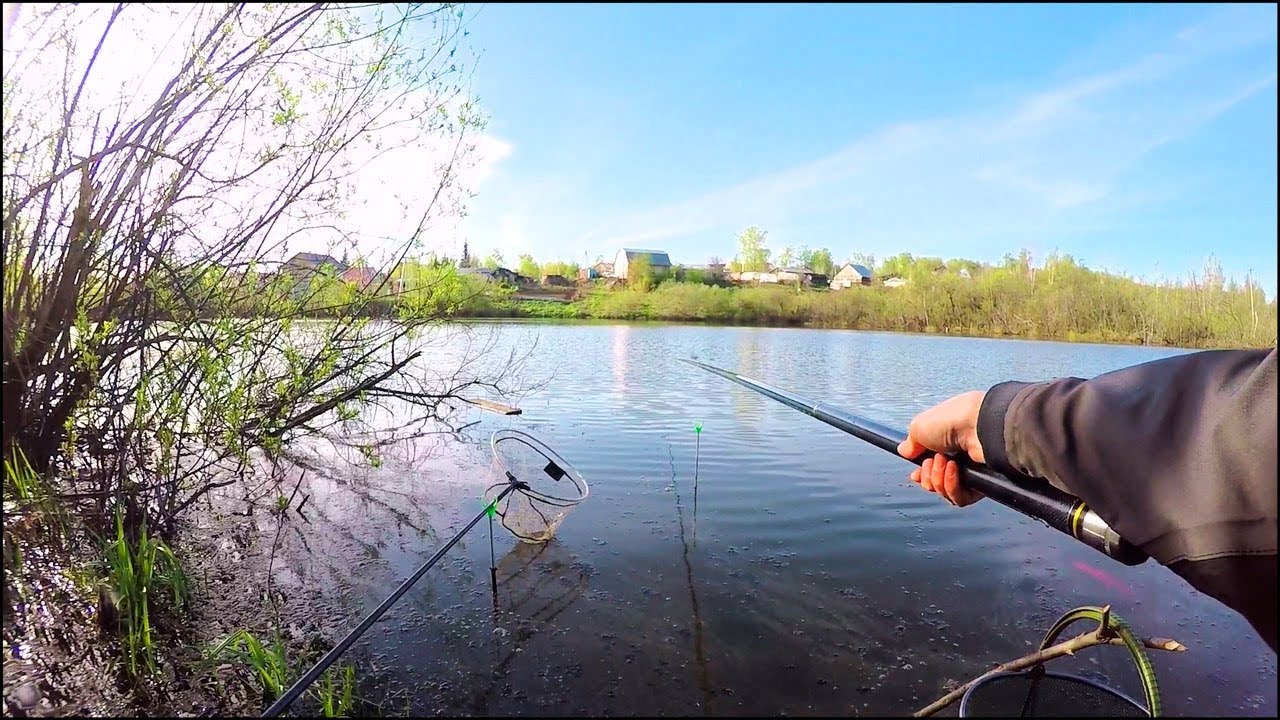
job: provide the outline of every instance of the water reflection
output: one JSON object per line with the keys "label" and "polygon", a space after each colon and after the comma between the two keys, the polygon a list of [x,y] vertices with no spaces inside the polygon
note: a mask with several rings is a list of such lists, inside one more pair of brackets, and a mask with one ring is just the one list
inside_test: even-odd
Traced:
{"label": "water reflection", "polygon": [[704,642],[704,625],[700,610],[691,557],[691,547],[696,545],[697,503],[697,488],[696,469],[693,487],[693,506],[690,520],[693,526],[692,530],[686,531],[685,511],[681,497],[680,480],[675,468],[674,455],[670,455],[671,467],[671,486],[674,491],[681,549],[681,556],[685,572],[685,582],[690,600],[691,616],[691,624],[693,628],[693,645],[698,686],[703,696],[702,706],[705,715],[711,715],[713,697],[709,663]]}
{"label": "water reflection", "polygon": [[504,672],[523,644],[551,623],[580,599],[589,586],[590,566],[574,560],[559,542],[554,540],[542,544],[518,543],[498,563],[498,591],[495,598],[495,622],[509,631],[510,651],[495,665],[495,674]]}
{"label": "water reflection", "polygon": [[614,381],[613,388],[615,392],[625,394],[627,390],[627,374],[629,358],[629,342],[631,327],[626,325],[610,327],[610,367]]}

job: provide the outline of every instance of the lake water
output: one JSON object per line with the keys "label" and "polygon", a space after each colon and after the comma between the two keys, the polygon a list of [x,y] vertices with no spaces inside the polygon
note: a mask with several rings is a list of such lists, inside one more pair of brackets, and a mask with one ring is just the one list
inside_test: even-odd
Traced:
{"label": "lake water", "polygon": [[[498,529],[498,598],[489,595],[489,538],[482,522],[350,651],[365,695],[391,713],[537,715],[908,714],[943,694],[949,681],[962,681],[1031,650],[1059,613],[1078,605],[1108,603],[1143,635],[1174,637],[1188,646],[1186,654],[1151,653],[1169,714],[1276,714],[1276,659],[1243,620],[1154,563],[1129,569],[991,501],[959,510],[907,483],[910,464],[765,398],[677,361],[694,357],[904,428],[914,413],[954,394],[1007,380],[1093,375],[1180,352],[1164,349],[800,329],[717,328],[696,326],[511,324],[480,328],[501,348],[534,347],[521,375],[536,388],[507,399],[525,412],[515,418],[464,410],[458,421],[478,421],[453,440],[419,441],[411,452],[386,452],[382,468],[355,470],[324,456],[310,461],[308,523],[294,523],[283,533],[276,581],[291,594],[321,593],[330,604],[304,612],[306,625],[338,638],[481,508],[480,494],[490,482],[486,439],[495,428],[523,429],[548,443],[586,475],[592,492],[545,547],[526,546]],[[1062,663],[1060,668],[1100,676],[1140,699],[1140,689],[1124,650],[1102,647]],[[695,468],[695,422],[703,425]]]}

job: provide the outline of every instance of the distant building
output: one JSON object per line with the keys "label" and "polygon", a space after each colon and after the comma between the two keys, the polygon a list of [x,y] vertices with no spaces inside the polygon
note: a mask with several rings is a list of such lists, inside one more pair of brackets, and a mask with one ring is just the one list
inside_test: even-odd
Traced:
{"label": "distant building", "polygon": [[602,278],[613,277],[613,262],[602,262],[595,263],[592,267],[596,274],[596,277]]}
{"label": "distant building", "polygon": [[475,268],[459,268],[457,273],[467,275],[477,275],[503,284],[516,285],[533,281],[529,278],[524,277],[509,269],[500,267],[496,268],[480,267]]}
{"label": "distant building", "polygon": [[817,273],[805,267],[780,267],[774,269],[773,273],[776,277],[776,283],[795,283],[810,287],[827,287],[829,280],[825,274]]}
{"label": "distant building", "polygon": [[363,265],[358,265],[347,268],[339,274],[340,279],[349,284],[354,285],[359,289],[363,290],[371,286],[376,287],[381,284],[384,278],[382,274],[367,266]]}
{"label": "distant building", "polygon": [[831,283],[832,289],[846,289],[858,285],[864,286],[871,284],[873,276],[872,271],[863,265],[852,263],[845,263],[835,275]]}
{"label": "distant building", "polygon": [[743,271],[736,273],[731,273],[730,278],[738,282],[747,283],[775,284],[779,281],[777,273],[770,271]]}
{"label": "distant building", "polygon": [[809,287],[827,287],[829,283],[829,277],[825,274],[816,272],[804,267],[775,267],[765,271],[753,271],[731,272],[728,276],[731,281],[742,283],[773,284],[797,284]]}
{"label": "distant building", "polygon": [[544,275],[541,279],[541,284],[545,286],[560,287],[570,287],[574,284],[562,275],[556,274],[552,274],[548,275]]}
{"label": "distant building", "polygon": [[624,248],[618,251],[612,264],[610,276],[615,278],[626,279],[628,275],[628,266],[636,259],[640,257],[647,257],[650,266],[655,273],[669,271],[672,266],[668,254],[664,251],[629,249]]}
{"label": "distant building", "polygon": [[903,286],[908,283],[905,279],[898,277],[891,277],[884,280],[883,284],[885,287],[894,288]]}
{"label": "distant building", "polygon": [[339,275],[348,268],[345,264],[329,255],[303,252],[299,252],[284,262],[280,268],[280,272],[290,276],[299,281],[307,281],[311,276],[331,272],[335,275]]}

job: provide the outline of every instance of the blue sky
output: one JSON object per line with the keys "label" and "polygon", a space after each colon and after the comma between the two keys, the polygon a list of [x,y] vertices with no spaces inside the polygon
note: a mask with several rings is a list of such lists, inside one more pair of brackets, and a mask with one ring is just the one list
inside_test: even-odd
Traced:
{"label": "blue sky", "polygon": [[730,6],[472,5],[469,40],[477,53],[472,88],[490,117],[486,137],[503,151],[490,156],[461,232],[476,255],[498,247],[509,260],[526,251],[541,260],[610,257],[619,246],[665,248],[678,263],[733,257],[737,232],[753,223],[769,231],[770,246],[828,246],[839,259],[857,250],[883,258],[899,252],[994,261],[1025,246],[1038,258],[1056,249],[1088,264],[1141,277],[1184,277],[1215,253],[1230,276],[1252,271],[1274,298],[1277,260],[1277,22],[1275,6]]}

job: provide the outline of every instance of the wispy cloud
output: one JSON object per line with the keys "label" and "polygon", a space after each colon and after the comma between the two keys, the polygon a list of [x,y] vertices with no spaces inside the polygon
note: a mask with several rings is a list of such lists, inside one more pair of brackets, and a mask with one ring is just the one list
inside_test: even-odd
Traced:
{"label": "wispy cloud", "polygon": [[[1007,102],[1000,108],[893,125],[862,137],[822,157],[710,191],[692,199],[607,218],[579,236],[579,245],[678,244],[684,238],[729,237],[745,223],[770,223],[781,229],[803,227],[814,217],[841,216],[852,238],[864,248],[952,245],[1031,235],[1044,236],[1098,221],[1131,201],[1123,197],[1127,172],[1156,148],[1185,137],[1238,104],[1275,85],[1274,64],[1205,75],[1204,69],[1225,53],[1275,38],[1275,30],[1253,22],[1242,33],[1239,12],[1231,9],[1226,20],[1216,15],[1169,38],[1165,46],[1126,64]],[[815,242],[802,236],[793,242]]]}

